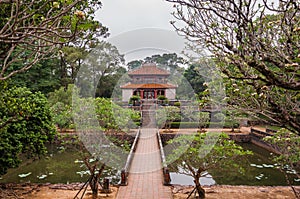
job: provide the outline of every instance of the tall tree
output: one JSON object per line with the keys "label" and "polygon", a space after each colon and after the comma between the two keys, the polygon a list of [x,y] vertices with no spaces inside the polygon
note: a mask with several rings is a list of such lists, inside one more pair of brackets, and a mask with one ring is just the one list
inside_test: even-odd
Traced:
{"label": "tall tree", "polygon": [[[0,156],[1,165],[0,174],[5,173],[7,168],[13,167],[17,166],[20,161],[18,157],[21,153],[28,152],[29,155],[40,155],[46,152],[45,142],[53,140],[55,131],[50,110],[45,97],[39,92],[33,93],[25,88],[20,88],[12,87],[5,81],[22,72],[26,72],[34,66],[41,67],[44,71],[44,65],[49,63],[54,64],[56,60],[51,60],[54,62],[39,62],[62,53],[59,48],[66,45],[81,45],[81,42],[87,42],[91,40],[90,36],[98,33],[102,35],[106,33],[107,29],[98,22],[94,20],[94,11],[101,6],[100,2],[96,0],[85,1],[81,0],[67,1],[63,0],[51,1],[42,0],[30,1],[11,0],[13,1],[0,1],[0,89],[1,93],[0,100]],[[30,80],[36,81],[37,74],[34,70],[32,73],[25,73]],[[20,82],[21,75],[11,82]],[[45,71],[52,75],[54,71]],[[82,38],[79,40],[74,40],[78,37]],[[40,73],[40,78],[45,73]]]}
{"label": "tall tree", "polygon": [[102,86],[98,85],[96,93],[96,96],[99,97],[111,98],[113,94],[113,92],[121,92],[119,81],[123,81],[122,80],[124,77],[124,73],[126,77],[126,74],[127,70],[123,67],[119,67],[112,73],[103,77],[101,81],[101,85]]}
{"label": "tall tree", "polygon": [[141,66],[144,62],[143,60],[134,60],[132,61],[127,64],[128,70],[133,70]]}
{"label": "tall tree", "polygon": [[81,94],[85,96],[93,96],[95,93],[98,97],[97,88],[101,88],[102,90],[106,75],[113,75],[121,66],[124,61],[123,55],[120,54],[117,48],[108,42],[102,41],[95,48],[90,51],[88,55],[85,59],[79,72],[77,76],[78,76],[77,86],[80,86]]}
{"label": "tall tree", "polygon": [[[83,32],[89,32],[89,30],[99,30],[99,32],[107,31],[99,22],[95,21],[93,15],[96,9],[100,7],[101,3],[95,0],[85,1],[81,0],[69,1],[60,0],[52,1],[41,0],[33,1],[25,0],[27,1],[14,0],[16,1],[0,1],[0,15],[1,19],[0,26],[0,80],[4,80],[9,78],[17,73],[28,70],[40,60],[49,57],[45,56],[54,52],[57,48],[74,41],[77,36],[90,35]],[[83,41],[88,41],[88,37]]]}
{"label": "tall tree", "polygon": [[[300,4],[298,1],[290,0],[285,1],[281,0],[277,1],[259,0],[231,0],[225,1],[203,0],[166,0],[175,4],[176,11],[174,13],[175,18],[186,23],[184,28],[176,26],[176,22],[172,22],[177,31],[185,35],[195,44],[195,48],[204,47],[214,54],[219,67],[229,80],[231,85],[242,85],[242,87],[234,89],[243,93],[238,96],[248,104],[239,103],[232,100],[228,104],[238,105],[249,113],[257,113],[259,117],[263,116],[273,123],[285,126],[291,130],[300,134],[299,116],[300,116],[299,104],[300,78],[299,73],[300,65],[299,44]],[[248,94],[243,96],[247,92]]]}
{"label": "tall tree", "polygon": [[178,71],[182,72],[183,70],[182,65],[186,63],[186,62],[183,58],[179,56],[175,53],[165,53],[161,55],[158,54],[154,55],[150,56],[152,57],[147,57],[143,60],[147,63],[155,63],[159,66],[165,69],[170,71],[172,73],[176,72],[174,71]]}
{"label": "tall tree", "polygon": [[42,60],[29,70],[15,75],[10,78],[11,84],[12,84],[18,87],[26,87],[30,89],[31,91],[35,92],[39,91],[47,95],[50,91],[51,92],[60,87],[61,83],[61,75],[60,60],[57,58],[51,58],[53,59]]}
{"label": "tall tree", "polygon": [[192,88],[193,88],[195,93],[198,94],[206,89],[207,88],[203,85],[205,81],[204,78],[199,75],[198,70],[201,70],[201,66],[197,66],[196,64],[191,64],[184,72],[183,74],[184,76],[190,84]]}

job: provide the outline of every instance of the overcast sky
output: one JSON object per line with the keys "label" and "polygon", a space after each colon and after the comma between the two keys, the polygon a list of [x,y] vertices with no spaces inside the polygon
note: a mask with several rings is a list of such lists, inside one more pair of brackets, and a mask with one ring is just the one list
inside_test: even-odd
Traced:
{"label": "overcast sky", "polygon": [[97,13],[97,18],[105,25],[110,29],[110,33],[114,36],[123,32],[129,31],[140,28],[161,28],[166,29],[173,30],[173,28],[168,21],[174,20],[171,14],[172,10],[172,4],[167,2],[163,0],[102,0],[103,6]]}
{"label": "overcast sky", "polygon": [[117,46],[120,52],[124,54],[127,62],[136,59],[141,59],[146,56],[149,56],[153,54],[169,53],[174,52],[179,53],[183,50],[184,44],[182,37],[179,37],[170,23],[170,21],[174,19],[171,13],[173,10],[172,4],[162,0],[102,0],[103,6],[96,14],[97,19],[104,25],[108,27],[111,35],[108,41]]}

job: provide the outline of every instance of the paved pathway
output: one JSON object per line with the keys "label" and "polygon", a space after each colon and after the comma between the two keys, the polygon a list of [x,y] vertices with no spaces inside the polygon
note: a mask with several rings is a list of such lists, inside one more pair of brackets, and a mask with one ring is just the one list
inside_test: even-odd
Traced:
{"label": "paved pathway", "polygon": [[140,137],[130,170],[128,180],[128,186],[120,186],[117,196],[117,199],[172,199],[171,188],[163,185],[163,178],[161,162],[160,153],[155,128],[142,128]]}

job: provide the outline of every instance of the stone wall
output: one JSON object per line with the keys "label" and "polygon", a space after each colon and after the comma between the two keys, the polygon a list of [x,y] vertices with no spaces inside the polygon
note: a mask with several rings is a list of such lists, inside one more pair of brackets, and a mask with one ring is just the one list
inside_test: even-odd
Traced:
{"label": "stone wall", "polygon": [[130,98],[132,95],[133,90],[131,89],[122,89],[122,101],[124,102],[128,102]]}
{"label": "stone wall", "polygon": [[264,141],[263,138],[267,136],[272,136],[273,134],[269,131],[266,132],[251,128],[250,137],[251,135],[251,143],[252,143],[269,151],[275,153],[279,154],[280,153],[278,149],[275,145],[272,145]]}
{"label": "stone wall", "polygon": [[165,96],[170,100],[174,100],[176,96],[176,89],[166,89],[166,93]]}
{"label": "stone wall", "polygon": [[[250,132],[252,133],[228,133],[230,139],[235,141],[238,143],[248,143],[250,142],[271,152],[276,153],[277,153],[278,155],[279,151],[276,146],[274,146],[263,141],[263,138],[267,135],[269,135],[265,132],[263,132],[255,129]],[[165,146],[166,142],[170,140],[170,139],[174,139],[176,136],[180,136],[182,134],[171,134],[165,133],[167,134],[162,133],[161,136],[162,141]]]}
{"label": "stone wall", "polygon": [[234,142],[242,143],[246,143],[251,142],[251,136],[247,133],[230,133],[228,134],[230,138],[230,139],[236,141]]}

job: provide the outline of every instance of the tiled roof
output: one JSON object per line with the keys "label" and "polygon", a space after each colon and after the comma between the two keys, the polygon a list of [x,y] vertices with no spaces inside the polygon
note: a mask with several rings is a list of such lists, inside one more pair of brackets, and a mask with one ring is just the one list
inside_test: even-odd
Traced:
{"label": "tiled roof", "polygon": [[134,84],[128,83],[130,84],[126,84],[122,86],[121,87],[121,88],[128,89],[138,89],[136,88],[143,89],[154,89],[171,88],[176,88],[177,86],[170,84],[158,84],[154,83],[146,84]]}
{"label": "tiled roof", "polygon": [[142,65],[140,68],[139,68],[135,70],[128,72],[129,75],[170,75],[170,73],[168,71],[161,69],[156,66],[156,64],[150,63]]}

